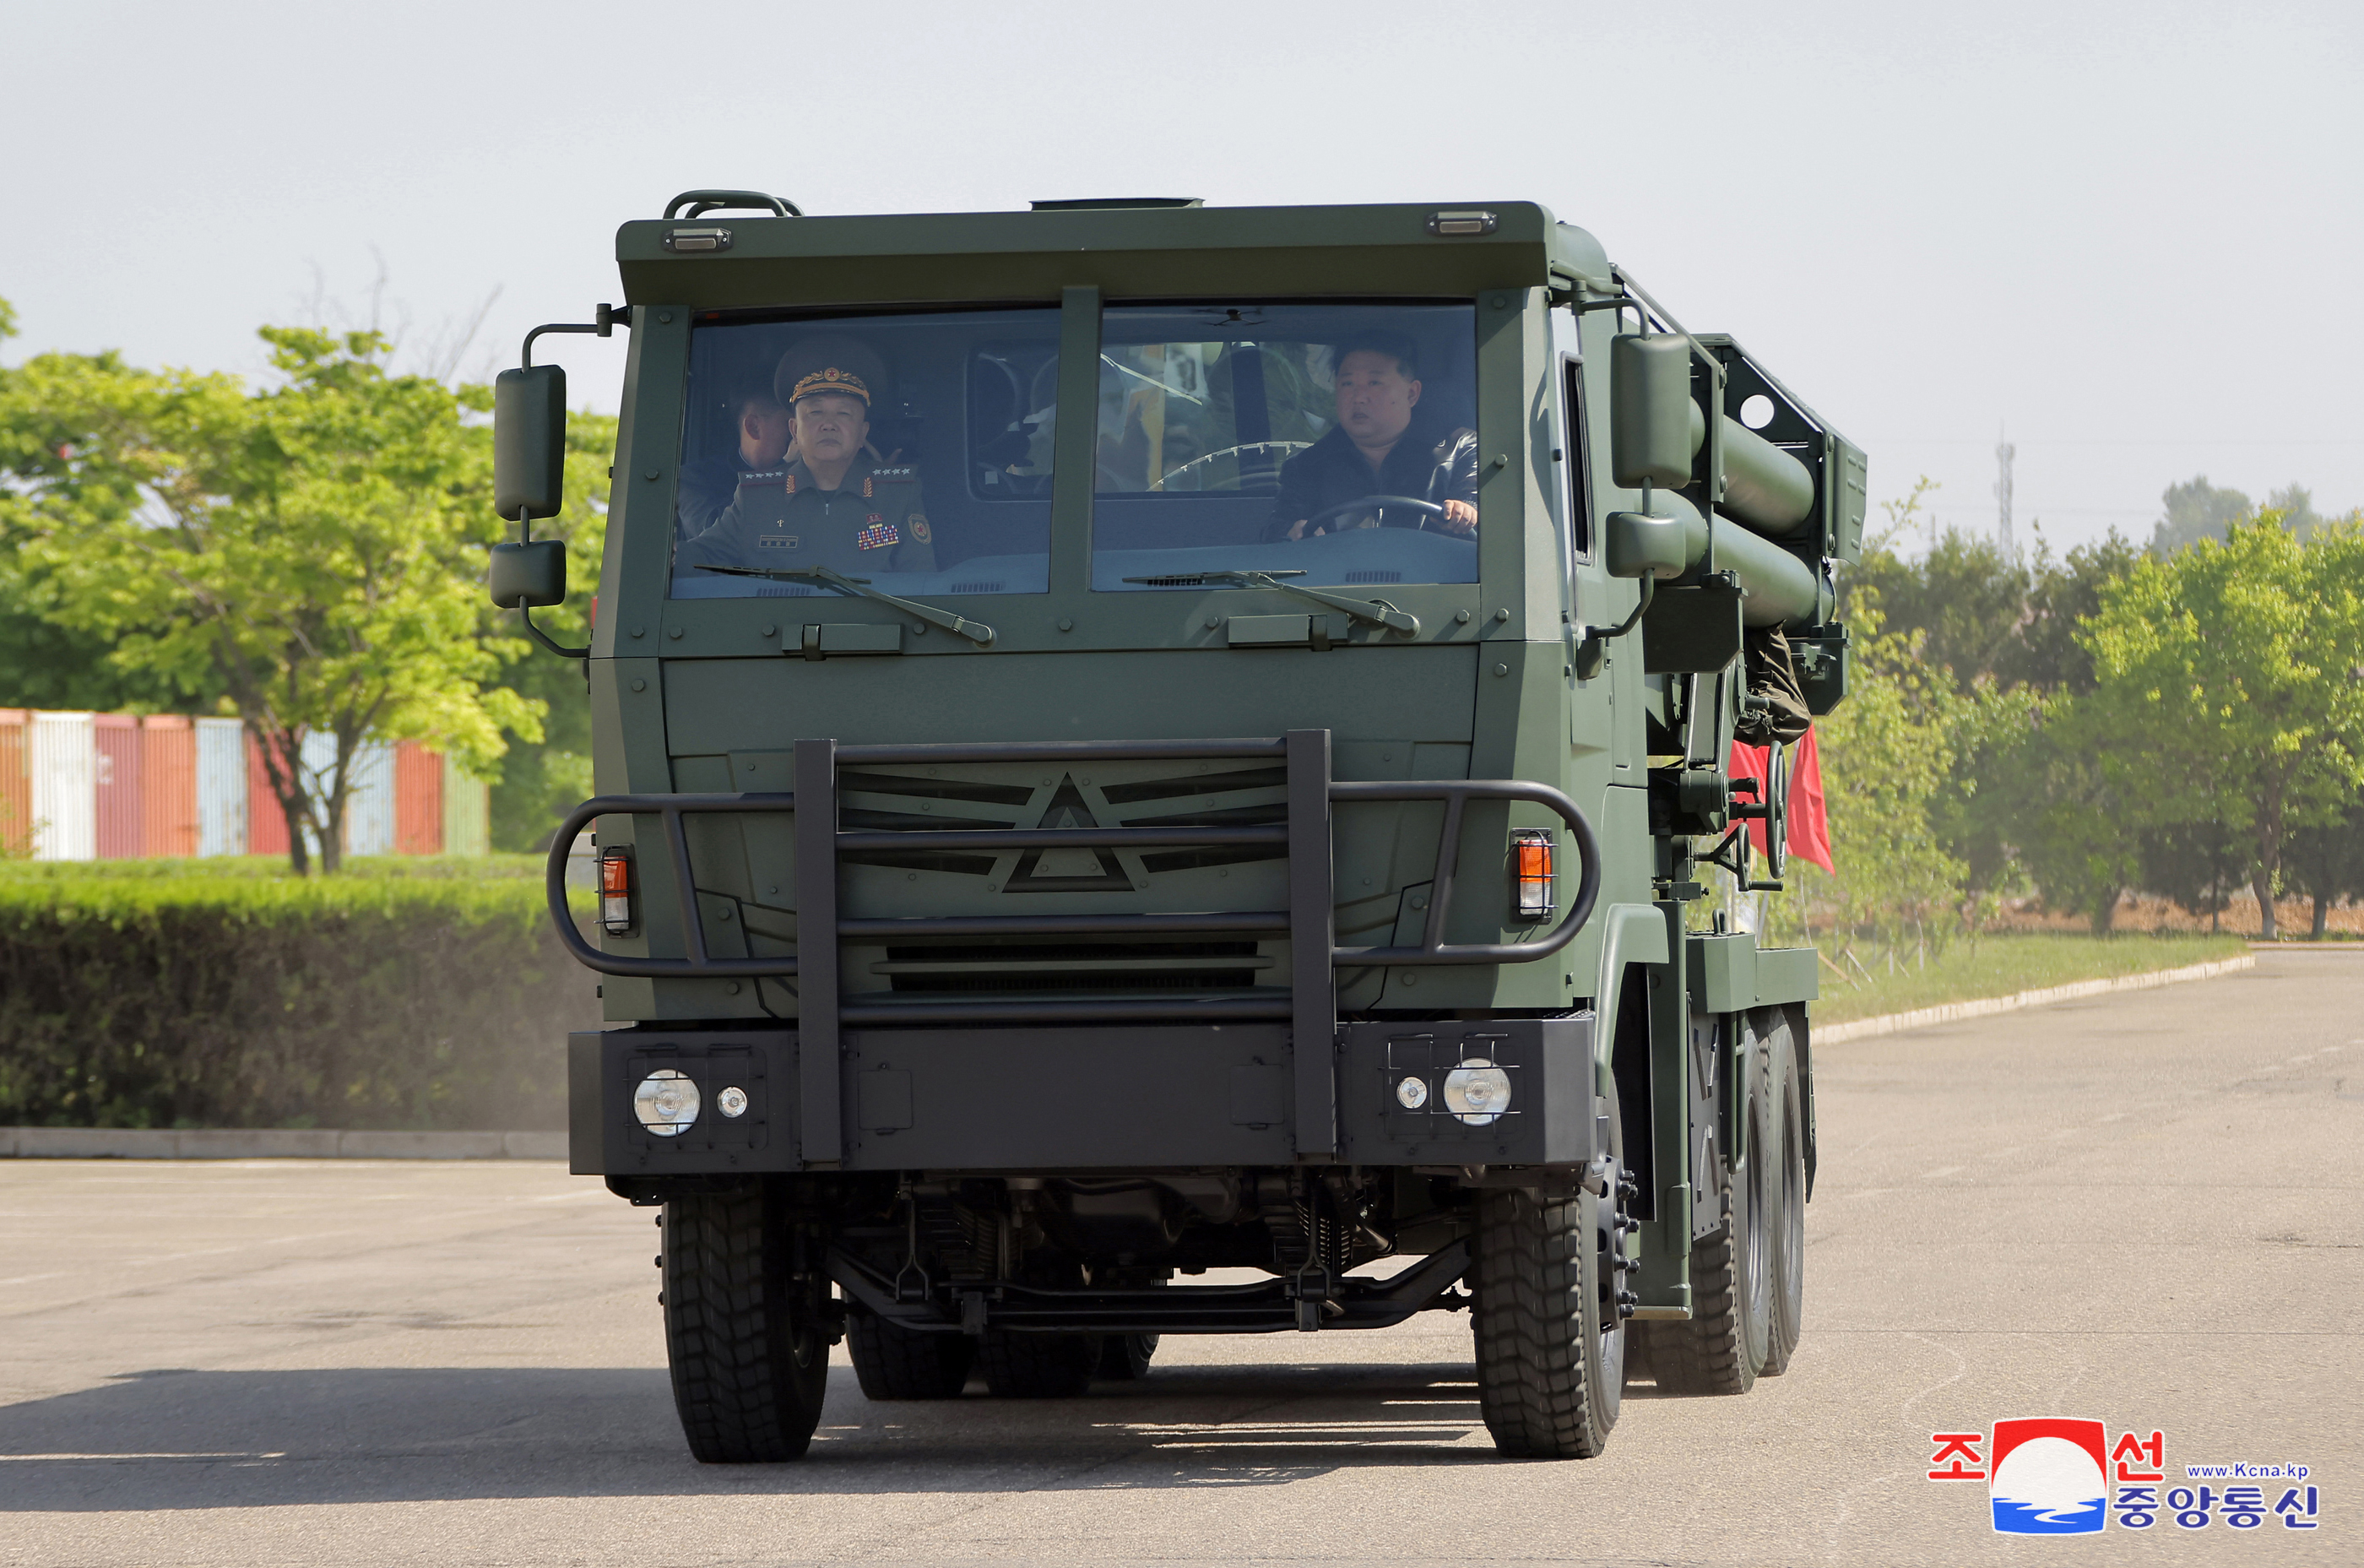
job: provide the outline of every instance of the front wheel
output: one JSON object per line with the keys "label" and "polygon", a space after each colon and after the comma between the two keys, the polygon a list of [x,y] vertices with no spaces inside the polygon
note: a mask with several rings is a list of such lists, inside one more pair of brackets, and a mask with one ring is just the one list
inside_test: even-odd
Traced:
{"label": "front wheel", "polygon": [[806,1287],[790,1271],[789,1238],[761,1187],[675,1199],[665,1204],[663,1218],[663,1310],[669,1364],[678,1413],[693,1456],[706,1463],[778,1462],[803,1456],[820,1420],[826,1383],[829,1345]]}
{"label": "front wheel", "polygon": [[1613,1267],[1604,1270],[1600,1198],[1586,1189],[1569,1198],[1541,1201],[1521,1190],[1483,1193],[1478,1200],[1474,1320],[1481,1411],[1500,1451],[1513,1458],[1595,1458],[1603,1451],[1619,1412],[1623,1379],[1623,1321],[1616,1298]]}

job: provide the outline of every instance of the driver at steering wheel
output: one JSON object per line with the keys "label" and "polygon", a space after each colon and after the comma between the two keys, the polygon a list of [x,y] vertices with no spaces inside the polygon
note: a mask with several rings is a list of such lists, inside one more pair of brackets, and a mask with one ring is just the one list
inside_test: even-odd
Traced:
{"label": "driver at steering wheel", "polygon": [[[1477,526],[1478,459],[1476,432],[1420,412],[1422,385],[1415,344],[1403,334],[1373,330],[1341,342],[1334,350],[1336,426],[1282,466],[1278,495],[1265,533],[1268,539],[1299,539],[1328,532],[1378,526],[1423,527],[1464,538],[1474,537]],[[1308,525],[1325,509],[1377,495],[1408,497],[1443,507],[1443,518],[1399,508],[1393,516],[1376,507],[1344,511]]]}

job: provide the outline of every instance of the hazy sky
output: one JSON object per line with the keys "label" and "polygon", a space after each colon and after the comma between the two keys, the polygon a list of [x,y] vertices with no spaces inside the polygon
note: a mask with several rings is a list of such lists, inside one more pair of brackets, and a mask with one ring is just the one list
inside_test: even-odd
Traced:
{"label": "hazy sky", "polygon": [[[1537,199],[1595,234],[1691,328],[1732,332],[1869,454],[1876,498],[1930,476],[1945,520],[1990,529],[1997,430],[2016,442],[2018,527],[2073,543],[2117,525],[2147,534],[2166,484],[2201,472],[2255,496],[2295,480],[2327,511],[2364,503],[2364,5],[2347,4],[81,4],[11,10],[0,118],[0,292],[18,308],[23,335],[0,353],[118,347],[138,362],[257,371],[256,325],[365,309],[383,259],[385,317],[421,364],[493,297],[470,371],[511,362],[522,330],[618,297],[611,233],[688,187],[768,188],[817,213],[1015,208],[1041,196],[1178,193],[1224,204]],[[577,398],[612,408],[621,353],[579,338],[559,343]]]}

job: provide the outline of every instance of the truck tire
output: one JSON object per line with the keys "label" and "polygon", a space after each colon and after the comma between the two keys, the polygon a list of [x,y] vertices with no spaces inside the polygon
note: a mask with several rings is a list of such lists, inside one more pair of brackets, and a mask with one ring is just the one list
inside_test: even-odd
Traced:
{"label": "truck tire", "polygon": [[761,1188],[675,1199],[665,1204],[663,1218],[663,1304],[671,1378],[683,1429],[694,1457],[704,1463],[780,1462],[805,1454],[820,1416],[827,1378],[828,1345],[811,1313],[800,1310],[787,1264],[788,1240]]}
{"label": "truck tire", "polygon": [[1483,1193],[1478,1199],[1474,1325],[1481,1411],[1499,1450],[1509,1458],[1594,1458],[1603,1451],[1619,1411],[1623,1376],[1623,1321],[1602,1289],[1599,1198],[1588,1189],[1569,1199],[1543,1202],[1516,1189]]}
{"label": "truck tire", "polygon": [[1007,1398],[1076,1398],[1087,1393],[1101,1357],[1098,1336],[1041,1332],[1016,1332],[988,1329],[976,1345],[976,1363],[993,1396]]}
{"label": "truck tire", "polygon": [[[1729,1211],[1723,1225],[1691,1244],[1689,1269],[1693,1317],[1688,1322],[1649,1324],[1647,1354],[1661,1393],[1687,1396],[1735,1395],[1748,1393],[1767,1359],[1771,1308],[1772,1240],[1767,1226],[1766,1160],[1757,1152],[1771,1144],[1765,1098],[1753,1082],[1735,1164],[1728,1172]],[[1763,1047],[1752,1029],[1746,1070],[1754,1075]]]}
{"label": "truck tire", "polygon": [[1157,1335],[1130,1334],[1105,1336],[1102,1340],[1096,1376],[1104,1381],[1127,1382],[1142,1380],[1146,1377],[1159,1338]]}
{"label": "truck tire", "polygon": [[864,1395],[874,1401],[934,1400],[959,1397],[965,1384],[975,1355],[975,1343],[964,1335],[914,1331],[865,1311],[851,1310],[847,1321],[847,1347]]}
{"label": "truck tire", "polygon": [[1766,1225],[1770,1249],[1769,1312],[1767,1355],[1759,1375],[1777,1377],[1787,1370],[1801,1338],[1804,1257],[1803,1224],[1805,1203],[1803,1105],[1798,1059],[1788,1019],[1779,1016],[1767,1034],[1761,1085],[1768,1114],[1769,1133],[1765,1188],[1771,1204]]}

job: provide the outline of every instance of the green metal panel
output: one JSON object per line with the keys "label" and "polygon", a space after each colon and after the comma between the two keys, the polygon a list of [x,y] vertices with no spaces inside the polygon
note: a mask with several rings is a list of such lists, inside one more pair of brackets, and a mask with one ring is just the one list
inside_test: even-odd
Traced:
{"label": "green metal panel", "polygon": [[1760,948],[1755,957],[1755,1005],[1765,1006],[1813,1001],[1819,998],[1819,960],[1817,951],[1812,947]]}
{"label": "green metal panel", "polygon": [[1756,1003],[1756,949],[1754,935],[1741,933],[1727,935],[1692,935],[1687,938],[1689,962],[1689,992],[1697,1008],[1706,1013],[1723,1014],[1744,1011]]}

